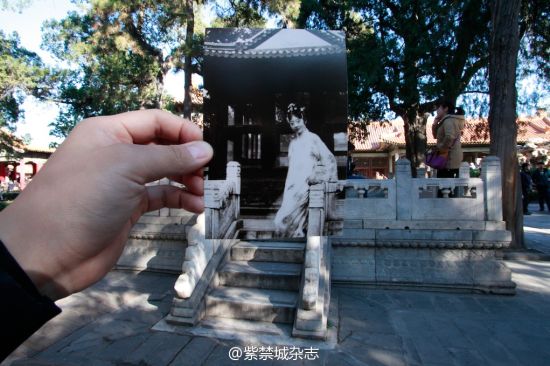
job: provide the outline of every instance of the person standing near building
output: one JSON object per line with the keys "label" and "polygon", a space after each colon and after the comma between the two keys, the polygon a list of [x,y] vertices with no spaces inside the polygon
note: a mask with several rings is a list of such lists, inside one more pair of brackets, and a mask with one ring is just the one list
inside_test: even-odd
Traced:
{"label": "person standing near building", "polygon": [[529,169],[529,163],[522,163],[521,167],[520,175],[521,179],[522,196],[523,212],[524,215],[531,215],[528,209],[529,199],[529,195],[531,191],[532,180]]}
{"label": "person standing near building", "polygon": [[543,161],[537,161],[537,170],[532,174],[532,179],[536,187],[539,201],[540,211],[544,211],[544,206],[545,202],[548,209],[550,212],[550,196],[548,191],[550,187],[547,169],[546,169]]}
{"label": "person standing near building", "polygon": [[462,130],[465,124],[464,114],[461,108],[455,108],[455,104],[447,100],[441,100],[437,105],[436,115],[432,129],[432,133],[437,142],[436,146],[439,154],[447,157],[447,163],[445,169],[437,169],[437,178],[453,178],[458,177],[459,169],[463,158],[463,154],[460,140]]}

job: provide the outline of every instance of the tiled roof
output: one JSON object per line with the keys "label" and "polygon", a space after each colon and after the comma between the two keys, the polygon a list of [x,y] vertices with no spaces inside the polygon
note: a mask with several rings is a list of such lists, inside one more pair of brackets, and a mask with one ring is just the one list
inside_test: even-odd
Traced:
{"label": "tiled roof", "polygon": [[262,58],[322,55],[344,52],[344,34],[338,31],[291,29],[267,29],[261,30],[239,29],[208,29],[204,49],[205,56],[211,56],[231,58]]}
{"label": "tiled roof", "polygon": [[28,145],[24,147],[24,150],[28,152],[47,153],[52,153],[56,151],[56,150],[57,149],[53,148],[38,146]]}
{"label": "tiled roof", "polygon": [[[362,139],[352,141],[355,147],[355,151],[385,151],[391,146],[405,147],[404,121],[400,118],[393,121],[377,122],[372,122],[368,124],[366,137]],[[539,140],[550,141],[550,119],[547,117],[532,116],[534,117],[522,117],[518,118],[518,133],[517,142],[522,143],[539,139]],[[487,119],[467,119],[462,134],[461,141],[463,146],[474,145],[487,145],[490,143],[488,130],[488,124]],[[428,119],[426,128],[428,145],[435,145],[436,141],[432,136],[431,129],[433,122],[433,117]]]}

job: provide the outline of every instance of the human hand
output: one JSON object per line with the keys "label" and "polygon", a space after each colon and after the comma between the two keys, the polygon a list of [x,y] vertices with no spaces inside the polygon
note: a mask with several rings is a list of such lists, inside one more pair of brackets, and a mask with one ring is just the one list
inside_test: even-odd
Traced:
{"label": "human hand", "polygon": [[[213,156],[212,148],[202,140],[202,133],[197,126],[170,113],[157,110],[144,110],[111,116],[91,118],[80,123],[15,201],[0,214],[0,237],[12,255],[29,276],[41,293],[55,300],[86,288],[100,279],[113,267],[122,252],[131,228],[143,213],[165,207],[186,209],[193,212],[201,212],[204,206],[202,168]],[[173,186],[145,186],[145,184],[166,177],[186,185],[186,190]]]}

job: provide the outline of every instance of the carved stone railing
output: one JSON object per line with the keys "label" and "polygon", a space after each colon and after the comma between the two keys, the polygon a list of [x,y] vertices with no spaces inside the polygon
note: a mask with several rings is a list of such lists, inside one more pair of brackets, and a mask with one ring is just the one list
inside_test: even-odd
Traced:
{"label": "carved stone railing", "polygon": [[333,262],[330,277],[338,283],[454,289],[504,294],[513,294],[515,289],[510,270],[500,261],[499,252],[511,245],[511,233],[506,230],[502,216],[500,160],[490,155],[482,161],[482,178],[470,178],[469,167],[465,162],[460,166],[458,178],[426,178],[422,169],[418,169],[418,178],[412,178],[409,160],[399,159],[396,163],[395,179],[385,180],[351,180],[338,182],[345,188],[346,198],[342,202],[344,209],[344,225],[343,236],[331,238]]}
{"label": "carved stone railing", "polygon": [[197,223],[189,229],[187,236],[188,245],[185,252],[185,258],[182,267],[182,273],[177,280],[174,288],[179,298],[189,298],[193,292],[205,269],[213,255],[217,250],[219,241],[205,239],[204,235],[205,231],[205,215],[202,214],[197,217]]}
{"label": "carved stone railing", "polygon": [[233,234],[229,230],[238,218],[240,213],[240,192],[241,188],[240,173],[240,165],[236,162],[229,162],[227,165],[226,176],[226,180],[205,180],[205,193],[204,191],[206,224],[205,231],[206,238],[213,239],[223,239],[230,238]]}
{"label": "carved stone railing", "polygon": [[231,246],[235,243],[234,237],[237,232],[238,219],[240,208],[239,200],[240,192],[240,165],[234,161],[227,164],[227,178],[223,181],[205,181],[205,213],[198,216],[196,224],[190,228],[187,234],[187,246],[181,274],[178,278],[174,287],[176,294],[170,314],[166,321],[175,324],[195,325],[202,317],[204,312],[204,296],[215,275],[218,266]]}
{"label": "carved stone railing", "polygon": [[322,339],[326,337],[327,328],[328,308],[330,301],[330,244],[325,232],[325,222],[331,217],[336,218],[333,199],[336,186],[334,183],[323,183],[310,186],[308,213],[308,229],[303,273],[299,304],[293,329],[293,336],[308,338]]}
{"label": "carved stone railing", "polygon": [[396,163],[396,170],[395,179],[378,180],[372,179],[339,181],[338,185],[344,188],[346,198],[344,202],[344,217],[347,225],[358,226],[359,222],[353,223],[352,220],[361,220],[363,226],[364,222],[370,220],[431,220],[446,221],[450,220],[467,221],[483,221],[502,222],[502,215],[500,161],[497,157],[487,156],[482,163],[482,178],[470,178],[468,163],[462,163],[458,178],[424,178],[423,169],[419,169],[419,178],[412,178],[410,164],[407,159],[399,159]]}
{"label": "carved stone railing", "polygon": [[[204,316],[204,297],[209,286],[216,274],[216,270],[230,248],[238,239],[205,239],[205,214],[200,214],[197,219],[197,223],[189,230],[187,237],[188,245],[185,252],[185,259],[182,268],[182,272],[176,282],[174,287],[176,294],[170,314],[167,318],[168,322],[174,324],[196,325],[199,320]],[[228,231],[235,232],[234,226]]]}

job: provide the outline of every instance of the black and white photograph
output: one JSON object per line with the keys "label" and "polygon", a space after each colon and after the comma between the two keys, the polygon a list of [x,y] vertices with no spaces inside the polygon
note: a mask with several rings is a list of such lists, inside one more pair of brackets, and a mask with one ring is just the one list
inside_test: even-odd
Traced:
{"label": "black and white photograph", "polygon": [[206,179],[215,181],[226,180],[228,163],[235,162],[240,166],[239,219],[255,220],[258,230],[247,234],[253,238],[302,238],[308,235],[308,212],[311,186],[345,179],[347,150],[347,81],[345,37],[342,31],[287,29],[257,29],[226,28],[222,29],[207,29],[205,42],[204,77],[204,139],[214,147],[214,156],[206,171]]}

